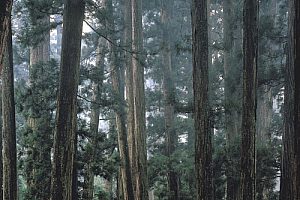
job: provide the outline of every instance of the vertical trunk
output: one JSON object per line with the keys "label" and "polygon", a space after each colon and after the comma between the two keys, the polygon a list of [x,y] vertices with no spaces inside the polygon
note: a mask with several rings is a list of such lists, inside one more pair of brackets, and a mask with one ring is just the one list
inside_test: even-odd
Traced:
{"label": "vertical trunk", "polygon": [[192,0],[192,25],[193,47],[193,79],[194,101],[195,132],[195,159],[196,181],[196,193],[198,200],[206,199],[208,200],[213,199],[212,172],[212,145],[210,132],[208,115],[209,113],[208,90],[208,34],[207,11],[207,0]]}
{"label": "vertical trunk", "polygon": [[171,157],[175,150],[177,138],[174,125],[174,117],[175,91],[174,84],[172,78],[172,55],[170,34],[169,34],[171,22],[171,9],[172,11],[171,5],[173,5],[173,1],[163,1],[162,4],[161,14],[162,30],[162,55],[163,75],[164,77],[163,82],[165,105],[165,111],[164,109],[165,121],[166,155],[169,159],[168,168],[168,188],[169,192],[168,197],[171,200],[175,200],[179,199],[179,187],[177,175],[172,164],[172,159]]}
{"label": "vertical trunk", "polygon": [[293,200],[296,192],[294,191],[295,185],[294,187],[295,182],[294,181],[295,173],[293,165],[294,161],[294,141],[295,137],[294,122],[294,110],[295,112],[294,98],[295,94],[294,93],[295,82],[294,75],[294,52],[293,48],[294,40],[293,41],[294,35],[294,28],[295,28],[293,23],[295,16],[294,1],[289,1],[289,14],[288,35],[289,33],[288,41],[287,64],[285,78],[284,106],[284,122],[283,145],[282,172],[281,175],[280,200]]}
{"label": "vertical trunk", "polygon": [[271,90],[270,86],[264,85],[259,92],[260,94],[257,99],[257,141],[261,144],[267,144],[270,139],[271,139],[270,130],[272,121],[273,107],[272,88]]}
{"label": "vertical trunk", "polygon": [[104,38],[100,37],[99,36],[98,43],[98,44],[96,52],[97,53],[96,60],[96,68],[92,70],[94,70],[94,74],[98,74],[96,79],[92,79],[92,97],[91,114],[90,129],[91,133],[92,153],[90,156],[89,160],[86,167],[86,174],[84,182],[85,182],[84,191],[84,198],[88,200],[92,200],[94,195],[93,193],[94,189],[94,173],[92,170],[92,164],[94,161],[96,155],[95,154],[97,139],[97,136],[99,127],[100,105],[99,107],[101,96],[101,94],[104,76],[104,60],[107,46],[105,44],[106,42]]}
{"label": "vertical trunk", "polygon": [[236,169],[237,166],[234,166],[234,161],[233,154],[232,150],[234,145],[235,139],[238,134],[238,109],[236,105],[237,103],[238,93],[237,89],[236,84],[233,80],[239,80],[236,73],[235,72],[240,70],[235,66],[239,66],[235,63],[234,56],[234,27],[235,23],[233,19],[234,15],[234,3],[231,1],[224,1],[224,11],[223,9],[224,15],[224,78],[225,86],[224,90],[225,100],[225,124],[227,153],[226,172],[227,181],[226,194],[226,199],[232,200],[236,200],[238,197],[238,183]]}
{"label": "vertical trunk", "polygon": [[60,78],[58,99],[57,106],[56,127],[54,139],[54,154],[52,180],[52,185],[51,200],[72,200],[75,198],[73,193],[75,184],[73,176],[78,176],[74,174],[75,152],[77,148],[76,140],[77,136],[76,131],[77,112],[76,108],[78,83],[79,79],[79,71],[81,47],[82,26],[84,15],[84,0],[65,0],[64,10],[62,48]]}
{"label": "vertical trunk", "polygon": [[136,159],[134,152],[135,147],[134,124],[134,109],[133,82],[132,60],[132,56],[130,52],[132,51],[132,34],[131,30],[132,26],[132,14],[131,16],[132,9],[131,4],[131,0],[127,0],[129,1],[125,1],[124,10],[124,25],[125,23],[124,32],[124,45],[125,47],[128,51],[125,52],[125,65],[126,71],[125,69],[126,77],[125,75],[126,93],[126,100],[128,105],[127,120],[127,133],[128,145],[129,159],[132,179],[133,189],[135,192],[135,184],[134,177],[135,171],[134,162]]}
{"label": "vertical trunk", "polygon": [[17,182],[16,149],[16,137],[15,114],[14,89],[13,61],[12,42],[11,23],[9,18],[9,29],[8,36],[6,42],[7,42],[4,59],[3,65],[2,84],[2,118],[3,122],[2,127],[2,136],[3,140],[2,143],[3,147],[2,151],[3,159],[3,199],[8,200],[17,200]]}
{"label": "vertical trunk", "polygon": [[[2,188],[3,184],[3,158],[2,153],[1,151],[0,154],[0,200],[3,200],[3,186]],[[0,93],[0,129],[2,132],[2,122],[3,118],[2,107],[2,88],[1,86]],[[2,152],[2,140],[2,135],[1,133],[0,140],[0,148]]]}
{"label": "vertical trunk", "polygon": [[[126,119],[126,114],[124,106],[124,87],[121,83],[121,70],[119,64],[117,61],[117,53],[116,48],[110,41],[108,44],[110,56],[109,60],[110,62],[110,67],[114,96],[116,100],[115,114],[116,118],[116,125],[118,136],[118,144],[121,164],[120,167],[121,176],[120,174],[123,193],[122,195],[124,200],[129,200],[134,199],[134,195],[132,181],[131,171],[129,159],[128,144],[127,140]],[[116,41],[114,35],[114,23],[112,2],[111,0],[107,0],[107,10],[110,15],[108,18],[108,26],[111,33],[109,33],[108,38],[116,44]]]}
{"label": "vertical trunk", "polygon": [[136,187],[135,196],[136,199],[141,200],[148,199],[147,176],[147,160],[146,143],[145,120],[145,115],[144,82],[144,68],[141,54],[143,49],[142,40],[142,13],[141,0],[132,0],[132,49],[133,53],[132,58],[132,71],[133,89],[134,117],[134,129],[135,145],[134,154],[136,154],[135,164],[134,168],[134,175]]}
{"label": "vertical trunk", "polygon": [[12,7],[13,0],[2,0],[0,3],[0,73],[1,75],[2,67],[4,65],[2,65],[7,44],[7,39],[9,36],[9,29],[10,19]]}
{"label": "vertical trunk", "polygon": [[258,4],[257,0],[244,0],[244,24],[243,47],[244,56],[243,81],[243,103],[242,126],[241,160],[241,180],[240,191],[241,199],[246,200],[255,200],[255,175],[256,157],[255,153],[256,115],[256,94],[257,72],[256,68],[257,64],[257,24]]}
{"label": "vertical trunk", "polygon": [[295,141],[294,139],[295,145],[295,166],[296,178],[294,186],[295,186],[294,191],[296,191],[296,195],[293,199],[300,199],[300,78],[299,80],[300,74],[300,26],[299,28],[300,20],[300,3],[298,0],[294,0],[294,7],[295,11],[293,23],[294,28],[294,32],[293,47],[291,47],[293,50],[294,56],[292,61],[294,65],[294,71],[295,89],[294,98],[295,108],[294,112],[295,116],[295,126],[294,124],[295,130]]}
{"label": "vertical trunk", "polygon": [[[28,150],[30,152],[27,156],[29,157],[28,159],[32,159],[32,165],[28,171],[29,177],[27,177],[27,193],[31,198],[42,199],[49,199],[50,194],[51,182],[50,178],[51,176],[51,157],[50,153],[51,149],[51,145],[50,141],[51,135],[50,129],[51,113],[43,112],[40,111],[36,113],[33,113],[34,117],[29,116],[27,120],[28,128],[29,126],[35,136],[30,135],[27,137],[34,137],[33,142]],[[36,46],[30,48],[30,70],[36,67],[35,65],[39,65],[38,67],[45,67],[41,65],[46,65],[50,58],[50,34],[49,32],[44,35],[43,41]],[[40,19],[39,23],[49,27],[50,24],[50,20],[49,16],[45,16],[44,18]],[[42,105],[37,105],[45,110],[49,108],[50,104],[48,102],[50,101],[44,101]],[[34,77],[30,76],[31,87],[32,91],[36,90],[34,82],[36,81]],[[35,98],[40,98],[40,96],[34,96],[35,99],[32,101],[40,102]],[[37,110],[40,108],[35,108],[32,110]],[[32,158],[29,156],[33,154]],[[41,181],[41,175],[43,178]]]}

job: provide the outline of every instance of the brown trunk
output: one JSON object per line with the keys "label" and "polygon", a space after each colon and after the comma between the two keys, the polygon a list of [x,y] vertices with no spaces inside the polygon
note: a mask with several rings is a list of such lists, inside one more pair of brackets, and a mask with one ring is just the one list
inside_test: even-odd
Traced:
{"label": "brown trunk", "polygon": [[255,171],[256,161],[255,149],[256,119],[256,105],[257,69],[257,27],[258,5],[257,0],[244,0],[244,24],[243,47],[244,58],[243,73],[243,102],[242,125],[242,132],[241,155],[241,180],[240,191],[241,199],[246,200],[255,200],[255,177],[256,169]]}
{"label": "brown trunk", "polygon": [[14,90],[13,60],[12,43],[11,23],[9,18],[9,23],[8,27],[9,31],[8,36],[6,42],[7,42],[4,59],[3,65],[2,84],[2,118],[3,122],[2,127],[2,136],[3,140],[2,143],[3,147],[2,151],[3,159],[3,199],[8,200],[17,200],[17,183],[16,146],[16,136],[15,113]]}
{"label": "brown trunk", "polygon": [[59,89],[57,106],[56,127],[54,141],[54,149],[52,181],[52,185],[51,200],[72,200],[75,198],[73,192],[77,191],[72,187],[76,186],[75,180],[73,176],[77,176],[73,169],[75,161],[76,141],[77,136],[76,132],[77,112],[77,93],[79,77],[79,71],[81,47],[82,24],[84,16],[84,0],[66,0],[64,6],[64,10],[62,47],[61,64]]}
{"label": "brown trunk", "polygon": [[141,54],[143,49],[142,42],[142,13],[141,0],[132,0],[132,49],[133,53],[132,58],[132,77],[133,82],[134,122],[134,127],[135,147],[134,152],[136,155],[135,164],[134,175],[136,187],[135,196],[136,200],[143,200],[148,199],[147,176],[147,160],[146,143],[145,120],[145,115],[144,82],[144,68]]}
{"label": "brown trunk", "polygon": [[195,160],[196,182],[196,193],[198,200],[202,200],[204,199],[209,200],[213,199],[212,172],[212,145],[211,138],[208,115],[209,115],[208,82],[208,37],[207,4],[207,0],[192,0],[192,25],[193,47],[193,79],[194,101],[195,134]]}
{"label": "brown trunk", "polygon": [[7,43],[7,39],[9,36],[9,24],[11,23],[10,20],[11,13],[13,0],[2,0],[0,3],[0,75],[1,73],[3,64],[2,66],[2,64],[4,57],[4,56],[6,49]]}
{"label": "brown trunk", "polygon": [[289,14],[288,35],[289,33],[288,41],[287,64],[285,78],[284,106],[284,122],[283,145],[282,170],[281,176],[280,197],[281,200],[294,200],[295,188],[295,182],[293,177],[295,177],[294,159],[294,154],[295,150],[294,144],[295,134],[294,123],[295,118],[294,114],[295,108],[294,90],[295,86],[294,73],[294,52],[293,48],[294,40],[294,27],[293,23],[295,16],[294,1],[289,1]]}
{"label": "brown trunk", "polygon": [[[50,181],[51,171],[48,169],[51,168],[51,144],[49,143],[51,135],[52,134],[48,132],[46,133],[40,130],[43,125],[43,130],[50,130],[51,113],[49,112],[47,116],[38,113],[34,113],[35,117],[30,116],[27,120],[28,127],[36,134],[35,140],[33,141],[32,148],[28,148],[29,154],[27,155],[37,155],[32,158],[33,160],[33,165],[29,177],[30,177],[27,181],[27,191],[33,196],[37,199],[49,199],[51,187],[51,179]],[[30,71],[34,65],[40,64],[45,65],[50,59],[50,34],[49,32],[44,35],[43,41],[35,46],[30,48]],[[50,26],[50,20],[49,16],[45,16],[44,18],[40,19],[38,23],[46,26]],[[46,175],[42,181],[38,179],[36,173],[37,172]],[[34,82],[31,77],[29,77],[29,82]],[[43,108],[47,109],[50,105],[46,105]],[[46,123],[40,124],[43,119]]]}
{"label": "brown trunk", "polygon": [[[133,190],[131,170],[130,166],[129,157],[127,138],[126,121],[126,114],[124,106],[124,91],[123,93],[124,88],[121,83],[121,72],[120,67],[117,62],[117,55],[116,46],[109,42],[108,45],[110,53],[110,57],[109,59],[110,63],[110,67],[114,96],[116,100],[116,106],[114,110],[116,118],[116,125],[118,136],[118,143],[120,158],[121,165],[120,166],[122,190],[123,190],[122,196],[124,200],[129,200],[134,199],[134,194]],[[115,29],[114,24],[112,1],[111,0],[107,0],[107,8],[110,15],[108,18],[108,26],[111,33],[107,36],[113,43],[117,43],[113,34]]]}
{"label": "brown trunk", "polygon": [[134,179],[135,169],[134,162],[136,159],[134,152],[135,147],[134,122],[134,109],[133,82],[132,60],[132,56],[130,52],[132,51],[132,34],[131,30],[132,24],[132,14],[131,16],[132,9],[131,4],[131,0],[127,0],[129,1],[125,1],[124,12],[124,25],[125,23],[124,32],[124,45],[127,51],[125,53],[125,63],[126,72],[125,70],[126,76],[125,74],[126,94],[126,100],[128,105],[127,120],[127,134],[128,144],[129,160],[130,164],[133,188],[134,192],[135,190],[135,183]]}
{"label": "brown trunk", "polygon": [[166,155],[169,159],[168,168],[168,187],[169,191],[168,198],[171,200],[175,200],[179,199],[179,185],[177,175],[174,169],[172,162],[172,156],[175,150],[177,138],[175,129],[174,124],[174,118],[175,90],[174,85],[172,77],[172,54],[170,36],[169,32],[170,30],[171,17],[172,17],[171,13],[173,2],[171,1],[163,1],[162,4],[161,14],[162,32],[162,54],[163,76],[164,76],[163,83],[165,104],[165,108],[164,112],[165,118],[166,147]]}

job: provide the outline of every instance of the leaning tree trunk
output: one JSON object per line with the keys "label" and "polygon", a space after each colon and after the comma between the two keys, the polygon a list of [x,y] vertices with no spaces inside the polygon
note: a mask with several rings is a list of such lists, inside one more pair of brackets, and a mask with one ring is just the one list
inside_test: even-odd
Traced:
{"label": "leaning tree trunk", "polygon": [[171,17],[172,19],[171,10],[172,10],[171,5],[173,5],[173,1],[163,1],[161,11],[162,33],[162,55],[163,75],[164,77],[163,82],[165,105],[164,116],[165,120],[166,146],[166,155],[169,159],[168,166],[168,180],[169,200],[175,200],[179,199],[179,187],[178,178],[172,163],[172,154],[174,153],[176,146],[176,142],[177,138],[175,129],[174,124],[175,112],[174,114],[175,94],[175,90],[172,75],[172,55],[171,40],[169,32],[171,31],[170,26],[171,28]]}
{"label": "leaning tree trunk", "polygon": [[52,180],[52,185],[51,200],[72,200],[76,199],[77,195],[72,193],[77,190],[73,188],[77,185],[74,181],[74,176],[77,176],[74,169],[76,146],[76,140],[77,136],[76,132],[77,110],[77,94],[79,78],[80,55],[81,51],[81,44],[82,26],[84,15],[84,0],[66,0],[64,6],[63,30],[61,64],[59,88],[57,107],[56,126],[54,141],[54,150]]}
{"label": "leaning tree trunk", "polygon": [[241,172],[240,195],[240,199],[247,200],[255,200],[255,177],[256,169],[255,171],[256,160],[255,149],[256,127],[256,98],[257,76],[257,24],[258,4],[257,0],[244,0],[244,25],[243,50],[244,54],[243,77],[243,100],[242,123],[242,132],[241,155]]}
{"label": "leaning tree trunk", "polygon": [[132,71],[133,89],[134,117],[134,132],[135,146],[134,153],[136,154],[135,165],[133,170],[134,172],[133,177],[134,175],[136,187],[135,196],[136,200],[141,200],[148,199],[147,172],[147,161],[146,142],[145,121],[145,117],[144,80],[144,68],[141,54],[143,49],[142,44],[142,11],[141,0],[132,0],[132,52],[133,50],[132,59]]}
{"label": "leaning tree trunk", "polygon": [[17,183],[16,146],[16,136],[15,113],[14,90],[13,60],[12,42],[11,23],[9,18],[9,22],[8,26],[9,28],[8,37],[6,37],[6,42],[7,42],[3,64],[2,85],[2,138],[3,138],[2,142],[3,150],[2,148],[3,162],[3,199],[8,200],[17,200]]}
{"label": "leaning tree trunk", "polygon": [[194,101],[195,135],[195,160],[196,182],[196,193],[198,200],[213,200],[212,172],[212,146],[208,116],[209,116],[208,82],[208,34],[207,11],[207,0],[192,0],[192,21],[193,55],[193,79]]}
{"label": "leaning tree trunk", "polygon": [[10,19],[12,7],[13,0],[2,0],[0,3],[0,75],[1,73],[3,64],[2,66],[2,64],[4,56],[6,49],[7,43],[7,39],[9,36],[9,29]]}

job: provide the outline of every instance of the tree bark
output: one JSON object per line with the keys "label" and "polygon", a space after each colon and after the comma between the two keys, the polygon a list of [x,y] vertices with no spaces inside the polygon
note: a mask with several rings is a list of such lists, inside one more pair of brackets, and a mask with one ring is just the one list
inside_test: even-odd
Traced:
{"label": "tree bark", "polygon": [[13,60],[12,41],[11,23],[9,17],[8,22],[8,35],[6,38],[6,47],[3,65],[2,84],[2,137],[3,139],[2,143],[3,147],[2,151],[3,159],[3,199],[8,200],[17,200],[17,180],[16,141],[16,134],[15,113],[14,90]]}
{"label": "tree bark", "polygon": [[117,51],[116,46],[111,43],[116,44],[114,33],[115,32],[113,11],[112,0],[107,0],[108,20],[107,22],[110,32],[108,35],[109,40],[113,42],[108,42],[110,67],[113,88],[113,92],[116,102],[114,110],[116,119],[116,125],[118,136],[118,143],[120,158],[121,165],[120,166],[120,175],[121,179],[122,191],[123,191],[122,196],[124,200],[129,200],[134,199],[134,194],[132,182],[131,168],[130,166],[128,146],[127,138],[126,121],[126,114],[124,106],[124,86],[121,82],[121,74],[120,63],[117,62]]}
{"label": "tree bark", "polygon": [[294,128],[295,124],[295,118],[294,114],[295,110],[295,93],[294,89],[295,87],[295,83],[294,70],[295,72],[294,59],[294,22],[295,16],[294,1],[289,1],[289,11],[288,34],[289,34],[288,41],[287,64],[285,76],[284,106],[284,122],[283,145],[282,168],[280,190],[280,200],[294,200],[294,195],[296,194],[295,187],[295,179],[292,177],[295,177],[294,158],[295,146],[294,148],[295,132]]}
{"label": "tree bark", "polygon": [[294,27],[293,42],[293,46],[290,47],[293,49],[294,56],[292,61],[294,66],[294,73],[295,89],[294,98],[295,108],[294,112],[295,118],[294,116],[295,122],[295,132],[294,130],[295,136],[295,141],[294,139],[295,145],[295,167],[294,171],[296,172],[295,179],[294,190],[296,195],[295,195],[294,199],[300,199],[300,78],[299,80],[300,74],[300,29],[299,25],[300,21],[300,2],[296,0],[294,0],[294,10],[295,8],[294,15],[293,25]]}
{"label": "tree bark", "polygon": [[241,155],[241,172],[240,199],[247,200],[255,200],[255,177],[256,169],[255,171],[256,161],[255,149],[256,129],[256,99],[257,77],[257,24],[258,8],[258,4],[257,0],[244,0],[244,22],[243,51],[244,55],[243,76],[243,100],[242,123],[242,132]]}
{"label": "tree bark", "polygon": [[175,103],[175,90],[172,75],[172,54],[171,41],[169,32],[171,31],[171,20],[172,16],[171,12],[172,10],[171,6],[175,2],[171,1],[163,1],[161,7],[162,38],[162,56],[163,78],[163,83],[165,106],[164,115],[165,121],[166,155],[169,159],[168,168],[168,188],[169,192],[168,197],[171,200],[179,200],[179,187],[178,178],[173,166],[172,161],[172,156],[175,150],[176,146],[177,137],[174,125],[174,121],[175,115],[174,111]]}
{"label": "tree bark", "polygon": [[141,0],[132,0],[132,39],[132,73],[133,87],[134,119],[134,129],[135,149],[136,159],[134,160],[135,164],[134,175],[136,187],[135,196],[136,200],[141,200],[148,199],[147,163],[146,139],[145,124],[145,114],[144,75],[144,68],[141,54],[143,49],[142,40],[142,4]]}
{"label": "tree bark", "polygon": [[[29,148],[28,159],[32,159],[32,163],[31,169],[27,169],[30,175],[27,178],[27,191],[31,198],[42,199],[50,199],[51,181],[51,161],[51,132],[47,132],[52,129],[50,128],[51,114],[50,112],[39,112],[37,113],[33,113],[34,116],[30,116],[27,120],[28,127],[32,130],[35,136],[31,135],[27,137],[34,137],[33,142]],[[49,32],[44,35],[44,40],[35,46],[30,48],[30,72],[35,65],[45,65],[49,63],[50,57],[50,34]],[[41,19],[39,19],[38,23],[46,26],[50,26],[50,16],[45,16]],[[29,85],[33,91],[37,89],[34,88],[34,84],[35,81],[31,74],[29,80],[32,84]],[[46,110],[50,106],[48,101],[44,101],[44,105],[37,105]],[[37,98],[41,97],[34,96],[35,99],[33,101],[39,102]],[[43,176],[43,180],[40,180],[41,177],[36,176]],[[32,110],[36,110],[39,108],[35,108]],[[30,155],[34,155],[31,158]],[[37,66],[42,67],[44,66]]]}
{"label": "tree bark", "polygon": [[9,27],[11,15],[13,0],[1,0],[0,5],[0,73],[1,75],[2,67],[4,65],[2,65],[7,44],[7,39],[9,36]]}
{"label": "tree bark", "polygon": [[76,132],[77,110],[77,95],[79,76],[81,45],[82,26],[84,15],[84,0],[66,0],[64,6],[63,30],[62,47],[60,78],[57,106],[56,127],[54,138],[54,149],[52,181],[52,187],[51,200],[72,200],[76,199],[77,194],[72,194],[76,191],[73,187],[77,185],[74,181],[74,176],[77,176],[74,169],[76,150],[76,140],[77,136]]}
{"label": "tree bark", "polygon": [[193,48],[193,84],[194,96],[195,140],[195,160],[196,182],[196,193],[198,200],[208,200],[213,199],[212,170],[212,146],[208,116],[209,116],[208,80],[208,35],[207,4],[207,0],[192,0],[192,26]]}

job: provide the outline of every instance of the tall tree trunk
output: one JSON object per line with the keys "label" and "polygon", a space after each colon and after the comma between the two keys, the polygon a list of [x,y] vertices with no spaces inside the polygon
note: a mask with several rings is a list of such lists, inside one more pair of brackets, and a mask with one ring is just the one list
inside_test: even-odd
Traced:
{"label": "tall tree trunk", "polygon": [[[30,135],[27,137],[34,137],[33,142],[28,150],[28,159],[32,159],[32,166],[29,167],[32,168],[25,171],[29,171],[29,177],[27,177],[27,192],[30,198],[41,199],[49,199],[50,195],[51,185],[51,165],[51,157],[50,153],[51,149],[51,134],[50,130],[51,112],[41,112],[40,108],[46,110],[50,107],[49,101],[43,101],[44,105],[40,105],[32,104],[36,107],[32,110],[39,110],[37,113],[33,113],[34,117],[29,116],[27,120],[28,128],[29,126],[35,136]],[[49,32],[44,35],[43,41],[35,46],[30,48],[30,70],[37,71],[33,69],[37,67],[34,65],[39,65],[38,67],[43,67],[48,63],[50,59],[50,34]],[[49,16],[45,16],[37,22],[45,26],[50,26],[50,20]],[[35,91],[36,90],[34,82],[36,81],[34,77],[33,78],[30,71],[30,75],[29,81],[34,84],[30,84],[32,90]],[[40,102],[35,98],[40,98],[40,96],[34,96],[35,99],[32,101]],[[41,181],[41,175],[43,179]]]}
{"label": "tall tree trunk", "polygon": [[177,138],[175,129],[174,125],[174,121],[175,113],[174,115],[175,94],[175,90],[173,81],[172,76],[172,55],[171,40],[169,32],[171,31],[170,26],[171,28],[171,16],[172,18],[171,9],[172,11],[171,5],[173,5],[173,0],[169,1],[162,1],[161,15],[162,29],[162,57],[163,77],[164,75],[163,83],[165,104],[164,117],[165,117],[166,149],[166,155],[169,159],[168,168],[168,188],[169,192],[168,197],[171,200],[175,200],[179,199],[179,187],[178,178],[172,163],[172,156],[175,150]]}
{"label": "tall tree trunk", "polygon": [[132,0],[132,52],[133,50],[132,59],[132,71],[133,89],[134,117],[134,127],[135,147],[134,152],[136,156],[134,169],[135,187],[136,185],[135,197],[137,200],[141,200],[148,199],[147,176],[147,160],[146,143],[145,120],[145,113],[144,74],[144,68],[141,54],[143,50],[142,39],[142,11],[141,0]]}
{"label": "tall tree trunk", "polygon": [[[3,200],[3,160],[2,151],[0,154],[0,200]],[[0,95],[0,130],[2,131],[3,114],[2,109],[2,88],[1,86]],[[2,146],[3,148],[2,142],[3,138],[2,140],[2,133],[1,131],[0,142],[0,147],[1,151],[3,149]]]}
{"label": "tall tree trunk", "polygon": [[127,0],[129,1],[125,1],[124,10],[124,47],[125,47],[127,51],[125,53],[125,65],[126,71],[125,69],[126,76],[125,74],[126,96],[126,100],[128,105],[127,118],[127,134],[128,146],[129,158],[132,180],[133,188],[134,192],[136,189],[135,185],[135,180],[134,176],[136,167],[135,168],[134,162],[136,159],[134,151],[135,147],[134,122],[134,107],[133,84],[133,78],[132,61],[132,57],[131,53],[132,49],[132,13],[131,0]]}
{"label": "tall tree trunk", "polygon": [[295,13],[293,23],[294,28],[293,41],[293,47],[291,47],[293,50],[294,56],[292,61],[294,66],[294,71],[295,89],[294,98],[295,108],[294,112],[295,116],[295,133],[295,141],[294,139],[295,145],[295,166],[296,178],[294,186],[295,186],[294,191],[296,191],[296,195],[294,199],[300,199],[300,78],[299,80],[300,74],[300,26],[299,28],[300,20],[300,2],[296,0],[294,0],[294,5]]}
{"label": "tall tree trunk", "polygon": [[281,176],[280,197],[281,200],[293,200],[296,193],[295,188],[295,182],[293,177],[295,177],[295,169],[293,166],[294,161],[295,143],[294,144],[295,136],[295,118],[294,114],[295,110],[295,90],[294,92],[295,84],[295,80],[294,73],[295,69],[294,62],[294,26],[295,12],[294,5],[295,1],[289,1],[289,10],[288,35],[289,33],[288,41],[287,64],[285,76],[285,81],[284,104],[284,122],[283,145],[282,170]]}
{"label": "tall tree trunk", "polygon": [[256,99],[257,77],[257,24],[258,8],[258,4],[257,0],[244,0],[244,19],[243,51],[244,55],[243,76],[243,103],[242,126],[241,160],[241,180],[240,191],[241,199],[246,200],[255,200],[255,184],[256,168],[255,170],[256,162],[255,146],[256,130]]}
{"label": "tall tree trunk", "polygon": [[213,199],[212,172],[212,145],[208,118],[209,114],[208,83],[208,37],[207,4],[207,0],[192,0],[192,26],[193,48],[193,79],[194,101],[195,132],[195,159],[196,181],[196,191],[197,199],[200,200],[206,199],[207,200]]}
{"label": "tall tree trunk", "polygon": [[238,197],[238,182],[237,178],[238,176],[234,160],[233,155],[232,149],[235,144],[235,140],[238,135],[239,120],[238,119],[238,106],[236,106],[237,102],[238,94],[238,89],[234,80],[239,80],[237,71],[239,71],[237,63],[235,63],[234,55],[234,51],[236,47],[234,43],[234,26],[236,22],[234,20],[234,10],[235,6],[232,1],[224,1],[223,4],[224,8],[223,13],[224,11],[224,79],[225,85],[224,89],[225,99],[225,124],[227,153],[226,172],[227,181],[226,194],[226,199],[232,200],[236,200]]}
{"label": "tall tree trunk", "polygon": [[98,42],[96,53],[97,53],[96,58],[96,66],[93,73],[97,75],[92,81],[92,95],[91,116],[90,126],[91,136],[92,154],[91,154],[88,162],[86,168],[86,173],[84,183],[85,181],[84,192],[84,198],[88,200],[92,200],[94,195],[93,193],[94,189],[94,173],[92,167],[92,163],[93,163],[96,156],[96,149],[98,131],[99,127],[100,105],[101,94],[104,77],[104,63],[105,55],[107,51],[107,48],[105,39],[101,37],[99,37]]}
{"label": "tall tree trunk", "polygon": [[114,96],[116,100],[116,105],[114,110],[116,118],[116,125],[118,136],[118,143],[120,158],[121,166],[120,164],[121,171],[120,169],[121,174],[120,174],[123,193],[122,192],[122,196],[124,200],[129,200],[134,199],[134,194],[132,182],[131,168],[130,167],[128,145],[127,139],[126,120],[126,114],[124,106],[124,86],[121,82],[121,74],[120,63],[117,63],[117,51],[115,46],[116,42],[114,34],[115,30],[114,23],[112,0],[107,0],[107,8],[109,15],[107,18],[108,20],[108,25],[110,32],[108,35],[109,40],[113,42],[108,43],[110,57],[109,58],[113,89]]}
{"label": "tall tree trunk", "polygon": [[11,23],[9,18],[8,26],[9,28],[8,37],[6,37],[6,42],[7,42],[3,65],[2,84],[2,136],[3,140],[2,143],[3,147],[2,151],[3,159],[3,199],[8,200],[17,200],[17,183],[16,146],[16,136],[15,113],[14,90],[13,60],[12,41]]}
{"label": "tall tree trunk", "polygon": [[6,49],[7,43],[7,39],[9,36],[9,28],[11,12],[12,8],[13,0],[2,0],[0,3],[0,73],[1,75],[2,67],[4,65],[2,65]]}
{"label": "tall tree trunk", "polygon": [[80,55],[81,51],[81,44],[82,26],[84,15],[84,0],[66,0],[64,6],[63,30],[61,64],[59,89],[57,106],[56,127],[54,141],[54,149],[52,181],[52,187],[51,200],[73,200],[76,198],[73,193],[76,190],[72,189],[75,185],[73,176],[77,176],[74,172],[75,154],[77,147],[76,140],[77,136],[76,132],[77,110],[77,94],[79,78]]}

